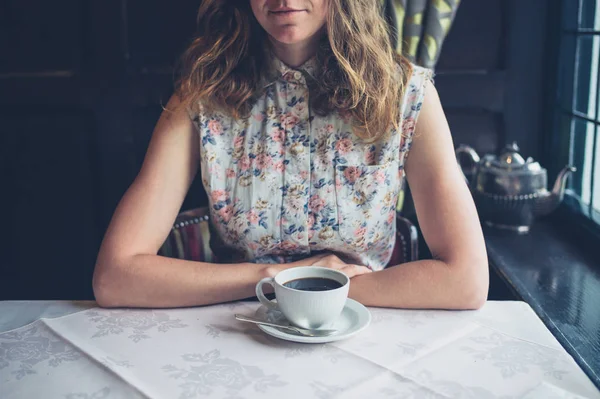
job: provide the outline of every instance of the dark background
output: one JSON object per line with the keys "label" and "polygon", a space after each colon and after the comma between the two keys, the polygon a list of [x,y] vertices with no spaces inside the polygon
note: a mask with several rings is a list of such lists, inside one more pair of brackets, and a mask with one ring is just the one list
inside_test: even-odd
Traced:
{"label": "dark background", "polygon": [[[173,84],[172,65],[193,34],[198,0],[159,1],[155,0],[55,0],[0,0],[0,224],[0,299],[89,299],[93,297],[91,283],[94,263],[101,239],[119,200],[139,170],[153,128],[172,91]],[[525,156],[540,157],[548,59],[553,54],[545,39],[551,27],[547,16],[552,0],[463,0],[438,64],[436,82],[457,145],[466,142],[481,152],[495,151],[506,143],[517,140]],[[184,204],[184,210],[206,204],[201,183],[196,180]]]}

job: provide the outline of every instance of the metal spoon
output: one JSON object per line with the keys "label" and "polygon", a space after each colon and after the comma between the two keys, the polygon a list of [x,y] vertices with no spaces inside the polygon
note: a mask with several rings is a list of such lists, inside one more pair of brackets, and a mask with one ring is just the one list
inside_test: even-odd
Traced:
{"label": "metal spoon", "polygon": [[269,322],[256,318],[246,316],[238,314],[235,314],[235,318],[240,321],[250,322],[251,323],[274,327],[279,329],[283,329],[295,332],[297,334],[302,336],[313,337],[323,337],[328,336],[334,334],[337,330],[327,329],[320,330],[306,329],[289,325],[278,324]]}

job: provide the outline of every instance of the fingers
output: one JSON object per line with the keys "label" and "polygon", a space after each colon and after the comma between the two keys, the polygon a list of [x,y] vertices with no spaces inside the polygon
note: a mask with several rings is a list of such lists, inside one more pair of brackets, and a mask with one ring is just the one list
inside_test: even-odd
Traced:
{"label": "fingers", "polygon": [[328,267],[335,269],[339,269],[346,265],[343,261],[340,260],[337,256],[332,254],[329,254],[322,259],[322,260],[327,268]]}
{"label": "fingers", "polygon": [[335,263],[335,259],[339,260],[336,256],[328,253],[320,253],[322,254],[315,255],[300,261],[296,262],[297,263],[304,265],[317,266],[328,267],[328,265],[332,265]]}
{"label": "fingers", "polygon": [[331,254],[326,253],[322,253],[317,255],[316,255],[291,263],[291,265],[296,266],[318,266],[318,263],[324,258],[330,255]]}
{"label": "fingers", "polygon": [[326,254],[315,262],[316,263],[313,263],[314,266],[318,266],[330,268],[338,270],[347,265],[335,255],[331,254]]}
{"label": "fingers", "polygon": [[316,261],[332,258],[330,257],[335,257],[336,256],[329,253],[320,253],[322,254],[315,255],[308,259],[310,259]]}
{"label": "fingers", "polygon": [[344,265],[346,266],[340,269],[339,270],[346,274],[348,277],[352,279],[354,277],[361,275],[368,274],[372,272],[372,270],[365,266],[355,265]]}
{"label": "fingers", "polygon": [[350,264],[348,264],[343,261],[336,255],[329,253],[323,253],[304,260],[305,264],[308,265],[330,268],[336,270],[341,271],[351,278],[361,275],[367,274],[372,272],[372,270],[365,266]]}

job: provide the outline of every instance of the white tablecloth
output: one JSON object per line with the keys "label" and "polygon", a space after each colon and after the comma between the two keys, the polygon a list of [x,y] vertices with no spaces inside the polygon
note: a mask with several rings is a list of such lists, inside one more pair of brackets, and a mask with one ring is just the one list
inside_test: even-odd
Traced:
{"label": "white tablecloth", "polygon": [[[79,399],[123,398],[370,398],[600,398],[600,393],[527,305],[520,302],[488,302],[480,311],[417,311],[370,308],[373,318],[371,327],[352,339],[329,344],[299,344],[281,341],[264,334],[254,326],[235,321],[233,313],[253,314],[259,305],[250,301],[209,307],[163,310],[110,310],[91,308],[91,303],[68,303],[44,304],[39,314],[50,315],[78,312],[57,318],[44,318],[10,331],[0,333],[0,398],[56,398]],[[0,328],[21,323],[31,317],[35,303],[3,302],[0,306]]]}

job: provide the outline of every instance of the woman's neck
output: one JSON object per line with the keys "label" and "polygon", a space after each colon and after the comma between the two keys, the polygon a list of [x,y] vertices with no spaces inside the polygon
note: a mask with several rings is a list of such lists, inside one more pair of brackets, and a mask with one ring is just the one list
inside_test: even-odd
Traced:
{"label": "woman's neck", "polygon": [[301,42],[291,44],[281,43],[271,37],[270,38],[274,54],[284,63],[291,67],[296,68],[302,65],[313,56],[316,54],[319,41],[319,37],[313,37]]}

